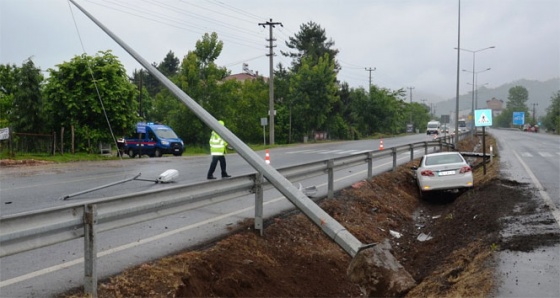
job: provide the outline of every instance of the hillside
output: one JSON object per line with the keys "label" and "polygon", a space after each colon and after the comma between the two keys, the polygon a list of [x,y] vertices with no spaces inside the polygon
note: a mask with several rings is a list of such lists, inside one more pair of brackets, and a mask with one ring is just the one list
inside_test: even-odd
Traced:
{"label": "hillside", "polygon": [[[547,107],[551,105],[551,98],[554,93],[560,90],[560,78],[555,78],[545,81],[528,80],[523,79],[508,83],[495,88],[487,88],[484,86],[479,87],[477,94],[477,108],[482,109],[486,108],[486,100],[494,98],[504,100],[504,106],[508,99],[509,89],[515,86],[524,86],[528,91],[529,97],[527,105],[531,111],[533,107],[532,104],[537,102],[538,106],[535,106],[537,117],[544,115]],[[455,97],[444,101],[437,102],[436,107],[436,116],[447,114],[451,111],[455,111],[456,105]],[[459,109],[466,112],[470,111],[472,103],[472,91],[467,94],[460,95],[459,100]]]}

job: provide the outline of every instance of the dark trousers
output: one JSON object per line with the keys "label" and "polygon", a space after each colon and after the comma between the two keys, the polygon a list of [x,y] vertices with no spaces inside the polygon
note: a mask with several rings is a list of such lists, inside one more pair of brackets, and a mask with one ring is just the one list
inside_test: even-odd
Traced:
{"label": "dark trousers", "polygon": [[214,171],[215,171],[218,161],[220,162],[221,173],[222,177],[223,177],[227,176],[225,156],[221,155],[213,155],[209,170],[207,176],[208,177],[214,176],[213,175]]}

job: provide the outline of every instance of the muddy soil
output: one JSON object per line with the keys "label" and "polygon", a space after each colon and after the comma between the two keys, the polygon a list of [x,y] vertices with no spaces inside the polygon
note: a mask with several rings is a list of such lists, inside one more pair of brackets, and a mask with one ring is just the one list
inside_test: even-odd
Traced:
{"label": "muddy soil", "polygon": [[[535,208],[528,186],[500,179],[498,157],[488,167],[484,176],[482,166],[475,169],[475,188],[463,194],[442,193],[419,201],[410,168],[416,161],[400,167],[397,171],[383,174],[370,181],[362,181],[336,194],[335,198],[320,200],[319,205],[344,226],[363,243],[379,243],[389,238],[393,254],[419,284],[404,297],[460,297],[487,296],[493,290],[493,254],[502,249],[530,249],[559,239],[540,235],[541,239],[502,239],[500,231],[507,215],[529,212]],[[351,259],[341,248],[327,237],[301,213],[293,211],[269,220],[262,238],[253,228],[253,219],[247,219],[237,225],[230,236],[210,244],[202,249],[190,250],[130,269],[99,284],[98,297],[362,297],[359,287],[348,280],[346,271]],[[460,143],[460,151],[470,151],[479,146],[479,139],[475,139]],[[75,292],[62,295],[66,297],[81,297]],[[492,138],[485,143],[496,147]]]}

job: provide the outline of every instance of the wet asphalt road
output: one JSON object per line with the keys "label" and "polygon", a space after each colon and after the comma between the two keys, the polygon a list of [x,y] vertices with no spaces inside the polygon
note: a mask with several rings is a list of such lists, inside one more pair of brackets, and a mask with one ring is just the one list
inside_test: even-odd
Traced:
{"label": "wet asphalt road", "polygon": [[535,242],[533,251],[527,252],[506,250],[499,253],[497,257],[497,281],[496,297],[560,297],[560,230],[559,226],[560,218],[560,137],[541,133],[529,133],[516,130],[492,130],[488,131],[495,136],[498,141],[498,149],[500,156],[502,178],[528,184],[533,188],[534,198],[543,208],[537,208],[534,214],[520,216],[515,227],[506,227],[502,233],[502,237],[527,237],[527,239],[538,239],[535,235],[548,233],[556,236],[555,245],[541,245]]}

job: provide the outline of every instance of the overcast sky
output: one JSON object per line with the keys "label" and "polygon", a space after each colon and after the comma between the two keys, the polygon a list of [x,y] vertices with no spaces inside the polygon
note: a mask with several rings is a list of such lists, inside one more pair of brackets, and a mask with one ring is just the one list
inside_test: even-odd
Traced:
{"label": "overcast sky", "polygon": [[[225,45],[217,63],[228,68],[233,73],[242,72],[242,63],[248,63],[250,69],[266,76],[269,72],[268,46],[269,29],[257,24],[271,20],[283,24],[273,29],[276,47],[274,61],[275,67],[280,62],[289,67],[291,60],[281,55],[280,50],[286,51],[285,41],[299,32],[301,25],[311,21],[321,26],[339,51],[337,58],[342,68],[338,80],[348,82],[351,87],[367,87],[369,83],[369,68],[376,68],[371,74],[372,84],[393,90],[412,87],[413,101],[425,99],[428,103],[455,97],[456,87],[458,26],[458,0],[307,0],[196,0],[75,0],[149,62],[160,62],[171,49],[180,60],[192,49],[204,33],[216,32]],[[473,52],[476,60],[477,85],[492,88],[521,79],[544,80],[560,77],[560,0],[461,0],[461,50],[460,68],[469,70],[460,72],[460,93],[465,94],[472,90]],[[67,0],[0,0],[0,64],[15,64],[19,66],[29,58],[44,71],[83,53],[94,56],[100,50],[113,50],[130,74],[141,66],[81,12]]]}

